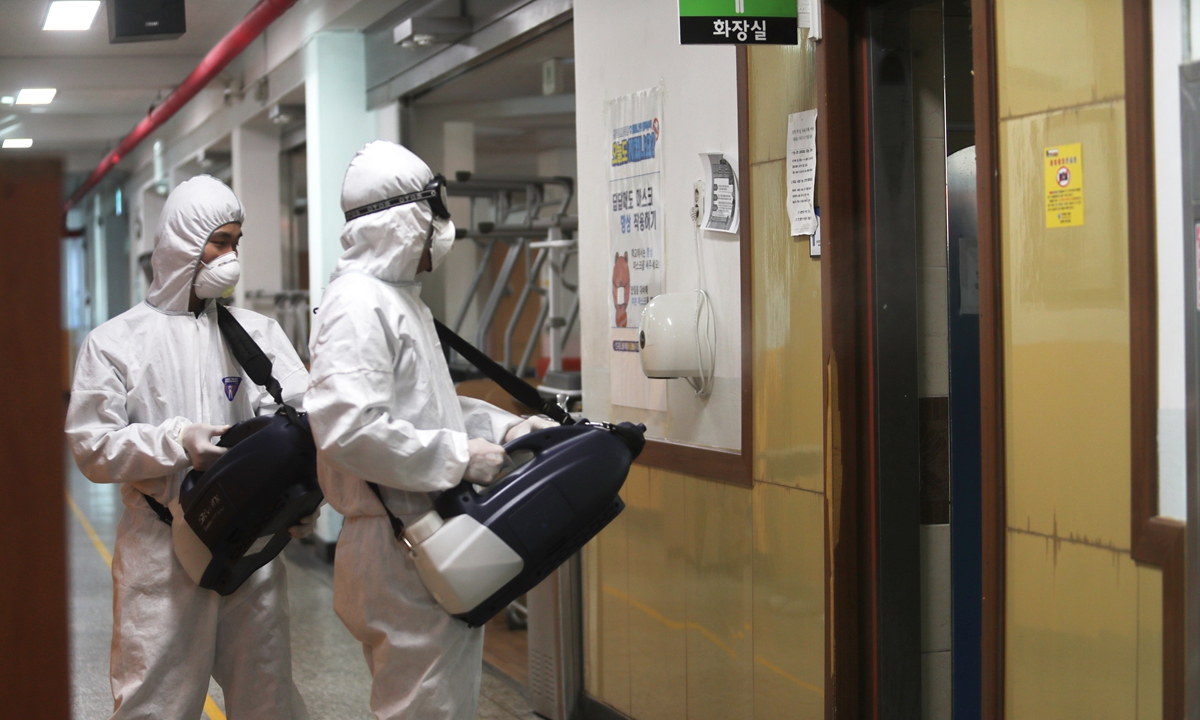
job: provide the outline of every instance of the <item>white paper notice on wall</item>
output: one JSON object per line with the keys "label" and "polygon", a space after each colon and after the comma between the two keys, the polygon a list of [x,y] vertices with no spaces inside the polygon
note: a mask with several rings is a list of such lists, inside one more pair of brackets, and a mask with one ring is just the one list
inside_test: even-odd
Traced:
{"label": "white paper notice on wall", "polygon": [[811,28],[811,0],[797,0],[797,11],[798,27],[803,28]]}
{"label": "white paper notice on wall", "polygon": [[611,288],[609,299],[610,339],[610,403],[627,407],[667,411],[666,381],[646,378],[641,368],[638,337],[642,312],[649,300],[662,292],[665,268],[662,202],[663,148],[663,91],[661,86],[617,98],[607,104],[607,129],[605,153],[611,157],[610,178],[605,204],[609,209],[610,268]]}
{"label": "white paper notice on wall", "polygon": [[797,0],[797,9],[798,27],[809,29],[808,38],[815,41],[821,39],[821,4],[822,0]]}
{"label": "white paper notice on wall", "polygon": [[817,112],[815,109],[790,115],[788,123],[787,154],[788,189],[787,198],[787,207],[790,219],[792,236],[812,235],[816,232],[817,218],[814,207],[814,193],[816,169],[816,126]]}
{"label": "white paper notice on wall", "polygon": [[701,227],[706,230],[734,234],[738,232],[740,224],[738,181],[732,165],[721,153],[701,153],[700,157],[704,168],[704,176],[705,198],[701,199],[702,208]]}
{"label": "white paper notice on wall", "polygon": [[609,310],[610,328],[639,327],[642,310],[651,298],[661,293],[664,274],[662,192],[662,87],[656,87],[611,100],[607,106],[607,130],[605,153],[611,155],[610,178],[605,204],[609,209],[611,292]]}
{"label": "white paper notice on wall", "polygon": [[610,401],[611,405],[653,410],[667,412],[667,380],[647,378],[642,370],[640,358],[638,337],[640,331],[636,328],[611,329],[610,334],[612,344],[610,356]]}

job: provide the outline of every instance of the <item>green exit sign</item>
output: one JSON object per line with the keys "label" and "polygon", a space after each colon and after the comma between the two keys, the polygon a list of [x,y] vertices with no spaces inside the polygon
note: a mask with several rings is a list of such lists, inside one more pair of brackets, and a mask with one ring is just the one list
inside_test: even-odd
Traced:
{"label": "green exit sign", "polygon": [[797,0],[679,0],[681,44],[775,44],[794,45],[798,43]]}

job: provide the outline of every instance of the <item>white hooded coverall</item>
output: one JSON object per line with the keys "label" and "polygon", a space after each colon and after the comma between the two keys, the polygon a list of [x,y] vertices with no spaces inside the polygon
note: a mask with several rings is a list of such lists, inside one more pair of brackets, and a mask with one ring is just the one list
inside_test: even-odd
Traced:
{"label": "white hooded coverall", "polygon": [[[231,190],[215,178],[200,175],[173,190],[163,209],[152,257],[154,277],[145,302],[100,325],[88,335],[78,355],[66,427],[71,450],[82,473],[95,483],[121,483],[125,508],[118,527],[113,560],[114,620],[110,670],[116,720],[131,718],[193,720],[200,717],[211,675],[222,687],[230,720],[255,718],[304,720],[309,716],[292,678],[285,568],[277,557],[226,598],[193,582],[174,556],[171,528],[150,509],[141,492],[165,506],[175,500],[190,463],[178,438],[183,427],[194,422],[225,425],[276,412],[276,404],[241,370],[220,334],[212,300],[197,317],[188,311],[192,283],[207,239],[220,225],[244,220],[242,206]],[[285,401],[299,408],[309,377],[291,344],[276,322],[248,310],[229,308],[273,362]]]}
{"label": "white hooded coverall", "polygon": [[[431,509],[431,493],[452,488],[461,481],[468,463],[468,437],[499,443],[520,418],[479,400],[458,397],[416,275],[433,215],[425,201],[395,207],[346,222],[340,239],[344,249],[316,315],[310,341],[312,384],[304,400],[317,444],[319,481],[329,503],[347,517],[336,548],[334,610],[362,645],[373,680],[370,707],[379,720],[475,720],[482,669],[483,628],[471,629],[445,612],[425,589],[403,545],[395,539],[387,516],[366,482],[377,482],[391,511],[408,523]],[[422,189],[434,177],[427,165],[405,148],[378,140],[362,148],[349,165],[342,191],[343,211]],[[435,225],[434,263],[443,256],[453,238],[453,225],[439,220]]]}

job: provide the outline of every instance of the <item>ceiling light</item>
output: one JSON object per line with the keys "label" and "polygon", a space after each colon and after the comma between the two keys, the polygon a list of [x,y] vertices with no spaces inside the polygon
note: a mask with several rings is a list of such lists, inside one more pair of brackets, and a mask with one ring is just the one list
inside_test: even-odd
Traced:
{"label": "ceiling light", "polygon": [[436,44],[447,44],[455,42],[471,33],[473,27],[471,17],[413,17],[394,27],[393,32],[393,42],[404,47],[425,47]]}
{"label": "ceiling light", "polygon": [[20,105],[42,105],[49,104],[55,96],[57,91],[55,88],[26,88],[20,90],[15,100],[15,104]]}
{"label": "ceiling light", "polygon": [[15,97],[11,96],[0,96],[0,104],[12,106],[15,102]]}
{"label": "ceiling light", "polygon": [[279,125],[285,125],[297,119],[304,119],[305,107],[302,105],[285,105],[277,104],[270,107],[267,114],[268,119],[273,123]]}
{"label": "ceiling light", "polygon": [[100,0],[57,0],[51,3],[43,29],[47,31],[86,31],[90,28],[100,4]]}
{"label": "ceiling light", "polygon": [[23,149],[32,147],[33,141],[29,138],[9,138],[3,140],[2,149]]}

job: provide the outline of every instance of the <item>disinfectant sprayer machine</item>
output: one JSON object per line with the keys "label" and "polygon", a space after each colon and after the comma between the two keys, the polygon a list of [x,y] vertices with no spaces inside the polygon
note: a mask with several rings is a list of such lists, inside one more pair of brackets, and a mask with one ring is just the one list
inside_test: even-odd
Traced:
{"label": "disinfectant sprayer machine", "polygon": [[281,409],[274,415],[257,417],[232,426],[216,444],[230,449],[205,471],[190,471],[181,485],[178,503],[172,503],[169,512],[155,501],[150,506],[171,524],[175,554],[190,577],[201,586],[229,596],[253,573],[276,557],[290,540],[289,528],[316,511],[324,499],[317,481],[315,445],[306,416],[282,402],[282,389],[272,375],[272,363],[227,309],[218,305],[218,325],[233,355],[254,382],[265,387]]}
{"label": "disinfectant sprayer machine", "polygon": [[[434,509],[406,526],[388,510],[396,536],[405,544],[427,589],[447,612],[473,626],[481,626],[552,573],[612,521],[625,507],[618,494],[632,464],[645,445],[643,425],[575,422],[564,409],[543,398],[536,389],[496,363],[438,322],[437,331],[444,347],[454,349],[517,400],[562,424],[526,435],[504,445],[511,464],[492,485],[481,489],[467,481],[435,498]],[[371,486],[383,501],[379,487]]]}

